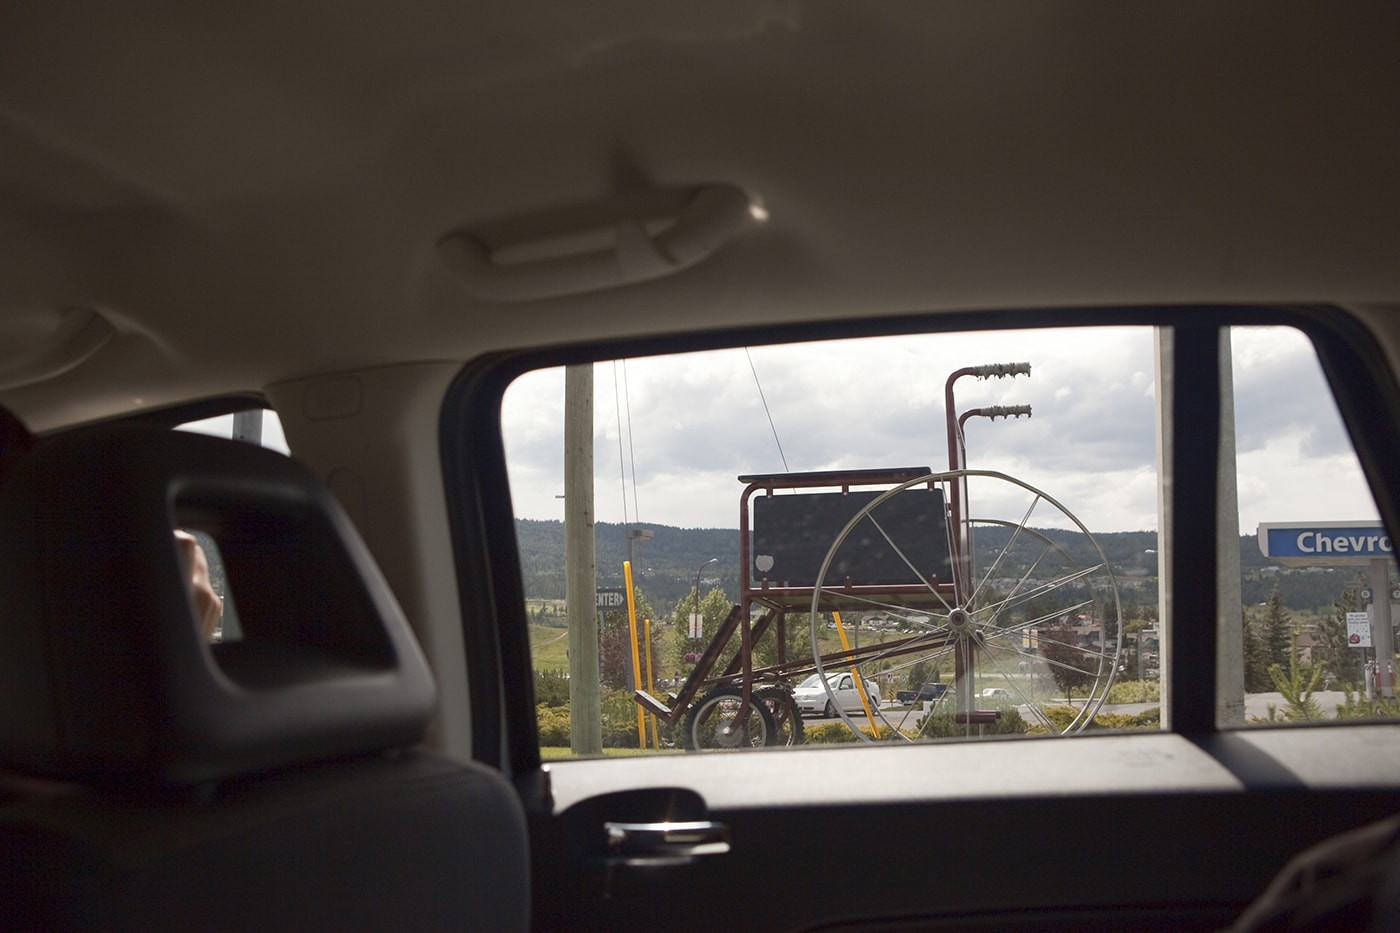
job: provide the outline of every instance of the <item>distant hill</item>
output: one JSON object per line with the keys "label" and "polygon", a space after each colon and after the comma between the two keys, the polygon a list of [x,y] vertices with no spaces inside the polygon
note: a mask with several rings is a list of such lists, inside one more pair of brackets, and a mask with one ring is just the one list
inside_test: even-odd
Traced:
{"label": "distant hill", "polygon": [[[598,586],[622,585],[622,564],[628,557],[625,527],[640,527],[652,532],[653,538],[634,542],[634,580],[657,610],[668,612],[694,588],[697,571],[702,572],[702,591],[718,585],[735,601],[740,581],[738,529],[681,528],[663,525],[597,523],[595,531]],[[1244,605],[1251,606],[1265,601],[1276,584],[1289,609],[1326,609],[1352,580],[1346,571],[1282,569],[1260,554],[1254,535],[1239,538]],[[527,596],[551,599],[565,598],[563,522],[519,519],[516,524]],[[1100,533],[1094,536],[1119,580],[1121,598],[1126,603],[1154,605],[1157,601],[1156,531]],[[979,530],[976,543],[980,563],[991,560],[993,554],[1005,545],[1008,529]],[[1064,546],[1082,563],[1089,561],[1089,554],[1074,553],[1082,538],[1072,533],[1043,528],[1039,533]]]}

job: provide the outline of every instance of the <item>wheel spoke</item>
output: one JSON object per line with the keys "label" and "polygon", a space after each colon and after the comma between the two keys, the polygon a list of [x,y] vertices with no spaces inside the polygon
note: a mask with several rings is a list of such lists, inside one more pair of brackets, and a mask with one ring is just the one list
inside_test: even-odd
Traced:
{"label": "wheel spoke", "polygon": [[[1017,526],[1010,539],[997,556],[968,600],[969,604],[975,603],[976,597],[1001,563],[1003,558],[1012,550],[1023,529],[1025,529],[1030,518],[1041,499],[1041,494],[1036,494]],[[966,517],[965,522],[970,528],[973,523],[972,519]]]}
{"label": "wheel spoke", "polygon": [[1002,667],[998,652],[988,652],[987,655],[1004,679],[1023,701],[1022,705],[1026,707],[1042,724],[1052,730],[1055,728],[1053,722],[1044,712],[1040,704],[1026,693],[1019,680],[1014,678]]}
{"label": "wheel spoke", "polygon": [[[1103,552],[1081,522],[1052,497],[1020,481],[997,473],[963,470],[923,477],[886,491],[865,502],[834,539],[817,574],[810,606],[815,670],[857,662],[871,679],[877,671],[906,678],[915,665],[930,664],[928,680],[947,678],[952,664],[952,689],[930,711],[946,710],[920,719],[919,733],[930,738],[985,733],[972,716],[953,726],[945,702],[960,712],[975,712],[981,688],[997,687],[996,695],[1011,701],[1035,728],[1057,734],[1081,728],[1102,702],[1116,668],[1117,650],[1077,643],[1080,636],[1059,635],[1067,649],[1048,655],[1046,629],[1062,618],[1078,632],[1098,637],[1118,616],[1117,586]],[[904,490],[918,485],[941,486],[948,503],[961,487],[984,503],[1006,500],[995,484],[1007,483],[1026,491],[1015,506],[1015,520],[983,517],[943,523],[941,533],[954,564],[952,591],[919,569],[913,556],[924,553],[888,512],[873,513]],[[925,634],[823,656],[820,619],[829,611],[877,611],[898,622],[900,629]],[[883,575],[892,585],[885,589],[854,571],[833,571],[837,552],[853,533],[883,549],[893,573]],[[1068,728],[1045,711],[1057,684],[1069,691],[1087,690],[1086,704]],[[974,530],[978,524],[1004,526],[1005,538],[986,533],[988,561],[978,561]],[[919,712],[917,705],[894,717],[872,713],[872,718],[902,728]],[[962,514],[972,514],[966,495],[961,494]],[[1047,525],[1045,531],[1031,527],[1032,520]],[[857,728],[848,716],[841,715],[851,729]],[[999,580],[1010,592],[996,591]],[[894,583],[907,572],[908,582]]]}
{"label": "wheel spoke", "polygon": [[919,580],[939,601],[945,609],[951,612],[953,607],[949,605],[935,586],[924,578],[923,574],[920,570],[908,557],[905,552],[892,538],[874,516],[873,512],[866,515],[866,519],[872,523],[887,543],[911,572],[915,579]]}

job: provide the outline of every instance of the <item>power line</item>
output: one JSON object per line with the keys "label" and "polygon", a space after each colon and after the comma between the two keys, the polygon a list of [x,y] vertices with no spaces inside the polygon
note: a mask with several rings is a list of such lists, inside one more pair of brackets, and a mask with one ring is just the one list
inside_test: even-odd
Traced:
{"label": "power line", "polygon": [[638,499],[638,487],[637,472],[635,462],[634,437],[630,413],[630,389],[627,373],[627,362],[625,358],[622,362],[623,382],[623,397],[626,409],[628,445],[632,471],[633,510],[637,523],[641,522],[640,511]]}
{"label": "power line", "polygon": [[[615,408],[615,413],[618,425],[619,467],[620,472],[624,526],[628,525],[626,462],[623,452],[623,421],[621,413],[621,407],[619,383],[617,372],[618,361],[614,360],[613,365]],[[628,428],[630,432],[630,416],[629,414]]]}
{"label": "power line", "polygon": [[745,352],[769,423],[785,472],[791,472],[786,460],[771,412],[765,397],[757,371],[748,348],[744,347]]}

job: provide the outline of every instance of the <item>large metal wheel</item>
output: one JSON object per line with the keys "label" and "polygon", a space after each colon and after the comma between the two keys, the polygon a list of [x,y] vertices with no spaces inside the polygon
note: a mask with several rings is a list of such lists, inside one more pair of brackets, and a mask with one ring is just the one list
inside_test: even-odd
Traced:
{"label": "large metal wheel", "polygon": [[804,740],[804,727],[802,717],[789,691],[781,686],[767,686],[755,690],[754,695],[758,701],[764,703],[773,719],[775,727],[768,744],[775,746],[793,746],[802,744]]}
{"label": "large metal wheel", "polygon": [[[858,510],[827,548],[809,610],[816,670],[848,668],[848,655],[823,652],[818,635],[834,612],[848,621],[858,614],[898,633],[883,647],[858,659],[867,680],[879,674],[907,677],[918,663],[931,679],[952,680],[951,695],[925,716],[921,709],[887,713],[885,720],[901,735],[928,738],[1024,732],[1058,735],[1082,730],[1101,708],[1119,663],[1121,615],[1117,585],[1105,554],[1083,523],[1056,500],[1027,483],[996,472],[963,470],[929,475],[886,491]],[[895,519],[913,491],[941,496],[949,518],[939,529],[927,521],[920,527]],[[870,740],[836,703],[838,715],[861,739]],[[943,542],[926,540],[941,533]]]}
{"label": "large metal wheel", "polygon": [[684,743],[687,750],[736,750],[760,748],[773,743],[778,732],[768,706],[757,696],[757,691],[752,695],[745,714],[741,689],[737,687],[718,687],[703,696],[688,712],[684,722]]}

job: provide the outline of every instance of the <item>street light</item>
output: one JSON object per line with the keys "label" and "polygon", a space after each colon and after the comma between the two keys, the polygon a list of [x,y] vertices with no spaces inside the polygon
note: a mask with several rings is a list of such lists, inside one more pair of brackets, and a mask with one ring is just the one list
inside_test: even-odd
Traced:
{"label": "street light", "polygon": [[703,636],[703,620],[700,610],[700,591],[701,575],[704,569],[708,564],[717,562],[718,558],[711,558],[700,565],[697,571],[695,587],[695,609],[690,618],[690,637],[698,641]]}
{"label": "street light", "polygon": [[628,548],[628,564],[634,564],[633,552],[634,542],[640,540],[649,540],[653,538],[653,531],[641,528],[630,528],[626,530],[626,536]]}

